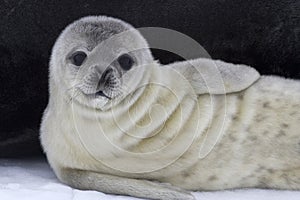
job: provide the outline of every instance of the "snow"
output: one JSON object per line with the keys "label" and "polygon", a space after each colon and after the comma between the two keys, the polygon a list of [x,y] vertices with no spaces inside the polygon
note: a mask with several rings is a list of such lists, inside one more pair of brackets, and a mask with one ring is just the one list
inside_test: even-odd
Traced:
{"label": "snow", "polygon": [[[60,183],[45,160],[41,159],[14,160],[10,159],[0,159],[0,200],[46,200],[53,200],[51,199],[60,200],[137,200],[137,198],[127,197],[128,196],[109,195],[94,191],[81,191],[70,187]],[[213,192],[201,192],[193,193],[197,200],[254,200],[300,200],[300,191],[279,191],[273,190],[251,189],[247,189],[243,190],[236,190]]]}

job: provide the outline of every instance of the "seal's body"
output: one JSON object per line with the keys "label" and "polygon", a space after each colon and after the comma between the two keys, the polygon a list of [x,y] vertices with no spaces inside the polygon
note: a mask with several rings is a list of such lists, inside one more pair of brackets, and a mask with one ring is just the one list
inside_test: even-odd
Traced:
{"label": "seal's body", "polygon": [[[115,26],[109,25],[114,28],[122,22],[112,18],[83,18],[84,26],[77,22],[70,26],[60,38],[54,48],[50,65],[50,97],[48,106],[44,114],[41,129],[41,141],[50,164],[61,181],[80,189],[92,189],[105,192],[157,199],[188,199],[193,197],[183,190],[214,190],[247,187],[260,187],[284,189],[300,189],[300,140],[299,135],[300,109],[300,82],[276,77],[262,77],[252,68],[241,65],[235,65],[208,59],[199,59],[177,63],[167,66],[161,66],[152,60],[148,52],[144,50],[146,44],[139,34],[120,35],[121,38],[128,37],[136,50],[142,49],[144,51],[130,54],[137,65],[129,68],[128,54],[116,55],[120,68],[113,64],[109,65],[109,72],[94,64],[103,62],[98,60],[105,47],[116,48],[115,44],[125,40],[117,38],[103,46],[94,46],[88,55],[71,54],[73,64],[64,63],[65,56],[70,57],[69,49],[64,52],[58,48],[62,46],[61,42],[67,40],[72,41],[71,36],[76,35],[76,31],[86,31],[87,24],[97,24],[97,28],[104,29],[101,24],[107,21]],[[78,82],[71,84],[72,88],[77,89],[75,93],[68,93],[69,85],[75,78]],[[217,82],[218,77],[213,69],[218,70],[222,83]],[[80,67],[73,78],[74,65]],[[132,42],[135,36],[138,42]],[[87,59],[81,63],[82,57]],[[94,78],[96,83],[92,85]],[[105,79],[109,81],[100,82]]]}

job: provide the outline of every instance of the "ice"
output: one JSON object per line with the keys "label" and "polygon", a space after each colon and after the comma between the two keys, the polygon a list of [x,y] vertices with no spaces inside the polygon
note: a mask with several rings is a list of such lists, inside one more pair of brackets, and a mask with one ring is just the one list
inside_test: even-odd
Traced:
{"label": "ice", "polygon": [[[0,200],[54,200],[52,199],[59,200],[137,200],[137,198],[115,195],[108,195],[100,192],[92,191],[82,191],[74,189],[59,182],[55,175],[47,163],[45,159],[26,159],[28,160],[21,159],[17,160],[13,159],[0,159]],[[244,190],[235,190],[212,192],[201,192],[193,193],[196,198],[200,200],[280,200],[300,200],[300,191],[279,191],[273,190],[251,189],[246,189]]]}

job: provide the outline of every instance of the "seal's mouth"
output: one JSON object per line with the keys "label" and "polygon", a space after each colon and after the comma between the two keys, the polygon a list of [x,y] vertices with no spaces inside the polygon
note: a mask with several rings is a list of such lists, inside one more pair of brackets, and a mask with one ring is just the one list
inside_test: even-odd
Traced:
{"label": "seal's mouth", "polygon": [[109,99],[111,99],[111,97],[110,97],[105,94],[104,93],[102,90],[99,91],[94,94],[97,96],[101,96],[105,97]]}

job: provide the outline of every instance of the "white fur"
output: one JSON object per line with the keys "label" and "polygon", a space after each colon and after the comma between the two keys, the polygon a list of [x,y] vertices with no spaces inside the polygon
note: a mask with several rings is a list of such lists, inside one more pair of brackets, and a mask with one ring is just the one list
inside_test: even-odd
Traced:
{"label": "white fur", "polygon": [[[64,67],[54,57],[63,55],[53,53],[50,67],[50,97],[48,106],[44,114],[41,127],[41,141],[50,164],[59,178],[68,184],[84,189],[94,189],[112,193],[118,193],[151,198],[176,199],[173,192],[177,189],[167,189],[162,185],[134,182],[136,178],[165,182],[186,190],[214,190],[247,187],[263,187],[283,189],[300,189],[300,101],[300,82],[277,77],[265,76],[260,77],[256,71],[249,67],[205,59],[199,59],[189,62],[183,62],[164,67],[154,62],[135,69],[143,72],[136,87],[141,87],[134,93],[126,89],[136,73],[134,69],[124,76],[124,95],[104,111],[84,105],[76,101],[68,102],[64,91],[60,85],[65,72],[58,74],[54,70]],[[73,169],[91,173],[75,175],[66,176],[66,170]],[[102,184],[94,180],[98,177],[109,181]],[[118,179],[126,182],[125,186],[117,186]],[[177,199],[189,198],[180,192]],[[215,84],[218,78],[222,78],[224,85],[219,82]],[[153,194],[161,187],[164,192]],[[75,184],[82,179],[82,185]],[[209,87],[202,86],[205,82]],[[211,70],[212,65],[217,69]],[[216,71],[221,73],[216,75]]]}

